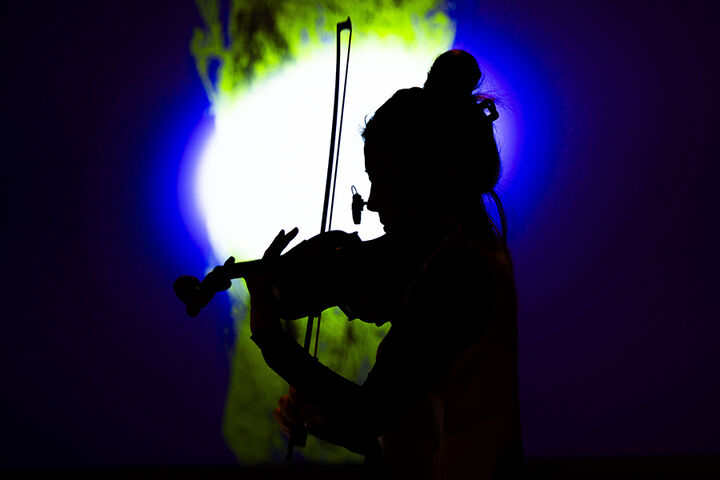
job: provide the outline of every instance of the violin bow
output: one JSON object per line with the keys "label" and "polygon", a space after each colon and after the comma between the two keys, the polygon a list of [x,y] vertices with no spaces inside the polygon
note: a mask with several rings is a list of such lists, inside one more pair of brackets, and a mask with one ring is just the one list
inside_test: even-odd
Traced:
{"label": "violin bow", "polygon": [[[337,176],[344,111],[352,34],[352,24],[349,16],[345,21],[337,23],[336,32],[336,62],[334,96],[333,115],[332,121],[328,164],[320,232],[322,234],[331,229]],[[321,319],[321,311],[316,315],[310,315],[307,322],[304,343],[304,350],[309,353],[312,339],[312,328],[317,319],[313,357],[317,358]],[[338,124],[339,90],[341,50],[341,33],[344,29],[349,31],[342,99],[340,106],[340,120]],[[307,429],[303,428],[300,432],[293,431],[288,440],[288,446],[286,460],[290,461],[292,457],[294,446],[304,446],[307,438]]]}

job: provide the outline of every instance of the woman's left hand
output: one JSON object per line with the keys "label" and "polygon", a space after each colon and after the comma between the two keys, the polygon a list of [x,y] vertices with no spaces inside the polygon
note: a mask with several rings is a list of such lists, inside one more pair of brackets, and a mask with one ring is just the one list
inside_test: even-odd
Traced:
{"label": "woman's left hand", "polygon": [[[273,289],[273,280],[268,269],[264,272],[252,275],[248,275],[245,279],[251,297],[250,326],[252,334],[273,329],[280,329],[278,306],[276,295]],[[280,256],[282,252],[298,233],[297,227],[286,234],[284,230],[280,231],[264,254],[263,259],[271,262]]]}

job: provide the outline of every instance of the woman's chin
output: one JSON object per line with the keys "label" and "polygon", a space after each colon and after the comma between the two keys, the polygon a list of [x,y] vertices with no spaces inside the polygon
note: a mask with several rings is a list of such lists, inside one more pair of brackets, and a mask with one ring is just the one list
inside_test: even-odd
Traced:
{"label": "woman's chin", "polygon": [[380,223],[382,224],[385,231],[386,233],[390,228],[391,230],[393,226],[396,222],[396,216],[391,214],[379,214]]}

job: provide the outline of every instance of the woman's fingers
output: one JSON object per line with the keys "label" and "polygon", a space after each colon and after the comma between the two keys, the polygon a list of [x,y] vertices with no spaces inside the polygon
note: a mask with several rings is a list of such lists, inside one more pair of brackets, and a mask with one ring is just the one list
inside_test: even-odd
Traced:
{"label": "woman's fingers", "polygon": [[320,425],[326,422],[323,416],[316,406],[309,402],[294,388],[290,385],[289,390],[289,397],[293,406],[293,411],[299,412],[300,418],[309,425]]}
{"label": "woman's fingers", "polygon": [[293,427],[291,423],[287,422],[287,420],[282,414],[279,407],[272,412],[281,429],[286,436],[290,436]]}
{"label": "woman's fingers", "polygon": [[296,389],[291,386],[289,388],[289,397],[295,410],[299,412],[302,418],[306,420],[310,419],[310,417],[315,417],[319,416],[319,412],[317,408],[312,404],[307,401]]}
{"label": "woman's fingers", "polygon": [[290,394],[279,398],[278,402],[278,406],[273,412],[274,417],[280,425],[283,432],[289,436],[294,429],[301,425],[308,424],[314,426],[324,425],[325,420],[315,406],[303,401],[299,401],[300,397],[298,392],[291,387]]}
{"label": "woman's fingers", "polygon": [[286,420],[290,423],[298,423],[303,421],[303,419],[299,408],[293,402],[289,395],[285,395],[279,399],[278,403],[278,407],[281,413]]}
{"label": "woman's fingers", "polygon": [[293,429],[300,425],[304,424],[304,418],[297,407],[292,401],[289,395],[285,395],[278,400],[278,407],[272,412],[276,420],[280,425],[282,430],[286,435],[290,435]]}
{"label": "woman's fingers", "polygon": [[293,387],[289,385],[289,396],[293,403],[298,405],[304,403],[305,401],[301,394]]}
{"label": "woman's fingers", "polygon": [[262,258],[270,258],[275,256],[279,256],[282,252],[293,239],[298,235],[299,229],[296,227],[286,234],[284,230],[281,230],[272,242],[268,248]]}

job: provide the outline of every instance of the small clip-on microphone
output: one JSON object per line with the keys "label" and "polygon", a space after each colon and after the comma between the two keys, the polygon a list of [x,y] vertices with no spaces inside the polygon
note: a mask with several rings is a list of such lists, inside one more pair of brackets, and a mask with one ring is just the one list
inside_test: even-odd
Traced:
{"label": "small clip-on microphone", "polygon": [[350,187],[353,194],[351,207],[352,209],[352,216],[354,224],[359,225],[361,222],[361,217],[362,211],[367,202],[364,201],[354,185]]}

